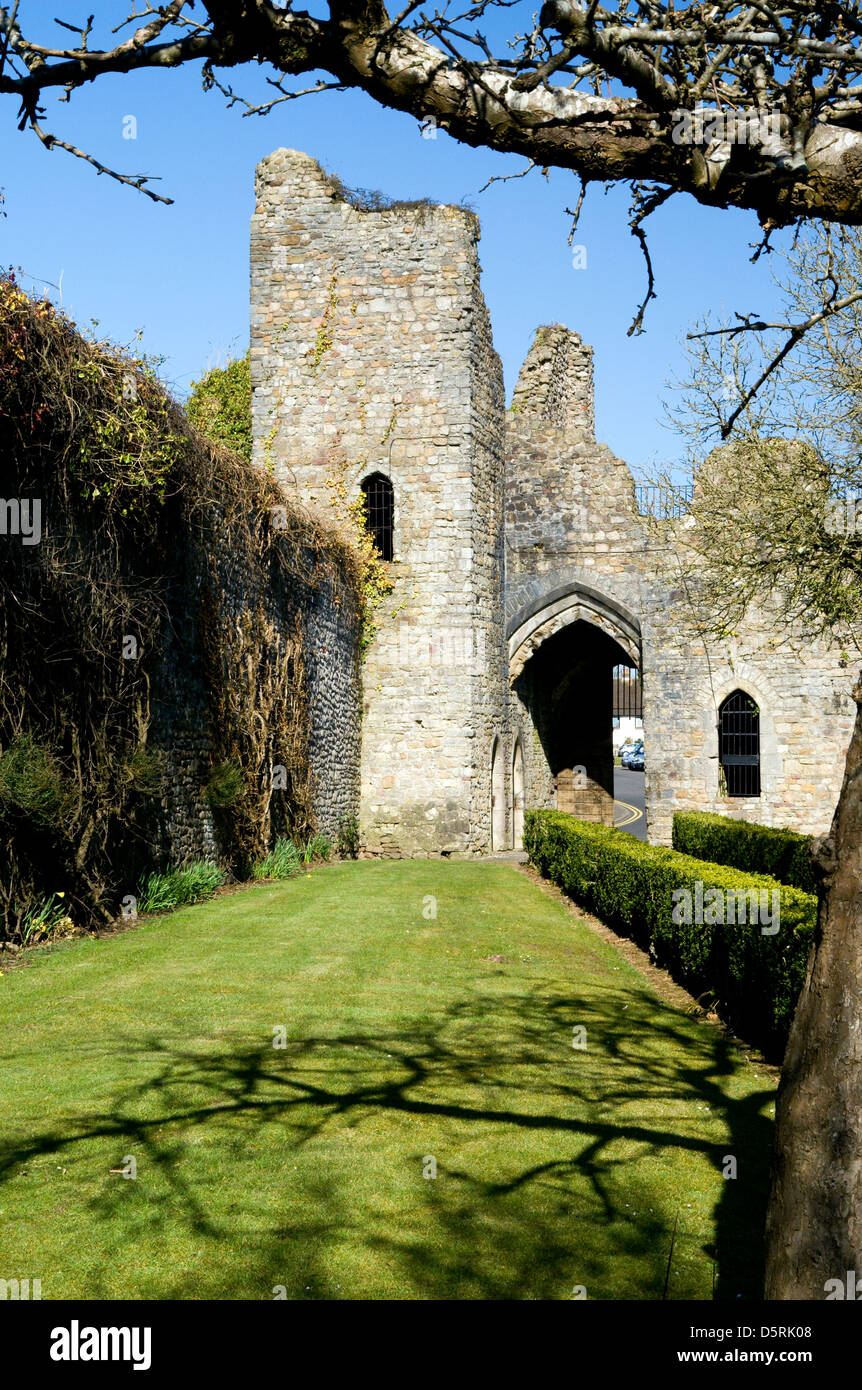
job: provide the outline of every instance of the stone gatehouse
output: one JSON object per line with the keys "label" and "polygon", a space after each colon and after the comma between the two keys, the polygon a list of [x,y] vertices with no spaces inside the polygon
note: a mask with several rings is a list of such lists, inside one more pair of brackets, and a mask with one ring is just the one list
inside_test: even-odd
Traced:
{"label": "stone gatehouse", "polygon": [[[365,851],[383,855],[470,855],[518,845],[524,808],[556,805],[607,823],[613,819],[612,671],[623,664],[642,673],[648,838],[668,844],[675,809],[704,809],[819,833],[827,829],[838,795],[852,724],[851,673],[838,647],[807,639],[779,645],[767,622],[754,619],[728,643],[708,642],[693,621],[684,589],[675,587],[661,531],[641,514],[630,468],[594,438],[592,350],[559,324],[538,329],[508,409],[480,281],[478,218],[463,208],[423,204],[358,205],[307,154],[279,149],[259,165],[251,237],[251,357],[255,461],[295,488],[312,511],[331,512],[335,498],[366,496],[369,517],[394,577],[394,590],[377,611],[377,634],[364,662],[361,746],[354,793]],[[740,761],[753,779],[740,794]]]}

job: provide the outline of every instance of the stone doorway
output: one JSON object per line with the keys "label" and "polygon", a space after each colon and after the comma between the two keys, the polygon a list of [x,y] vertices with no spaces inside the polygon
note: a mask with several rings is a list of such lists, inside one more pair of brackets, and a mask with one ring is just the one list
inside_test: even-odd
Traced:
{"label": "stone doorway", "polygon": [[525,777],[523,754],[520,740],[516,740],[513,753],[512,776],[512,814],[513,850],[523,850]]}
{"label": "stone doorway", "polygon": [[503,746],[498,736],[494,741],[492,756],[491,791],[491,850],[498,852],[507,848],[506,837],[506,779]]}

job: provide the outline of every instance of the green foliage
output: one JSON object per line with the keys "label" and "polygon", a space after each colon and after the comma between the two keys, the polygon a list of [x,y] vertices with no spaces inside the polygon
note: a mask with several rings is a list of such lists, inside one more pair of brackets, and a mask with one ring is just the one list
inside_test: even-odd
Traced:
{"label": "green foliage", "polygon": [[315,344],[311,358],[311,371],[316,374],[333,342],[332,321],[337,310],[336,276],[334,272],[330,280],[327,305],[318,330]]}
{"label": "green foliage", "polygon": [[289,879],[300,871],[302,860],[300,852],[294,842],[287,838],[280,838],[270,852],[251,866],[251,875],[254,880],[275,879]]}
{"label": "green foliage", "polygon": [[[166,618],[167,574],[184,553],[176,541],[188,481],[200,492],[208,446],[197,440],[158,380],[153,362],[80,334],[68,318],[47,301],[31,299],[6,275],[0,278],[0,456],[6,460],[10,493],[39,499],[45,524],[38,547],[0,546],[0,650],[4,669],[15,677],[0,683],[0,744],[10,756],[2,773],[0,848],[0,935],[19,940],[55,884],[62,881],[75,919],[82,927],[112,922],[118,898],[160,850],[158,815],[151,798],[159,785],[158,766],[146,749],[153,681]],[[125,653],[127,637],[137,639],[137,652]]]}
{"label": "green foliage", "polygon": [[773,828],[704,812],[677,812],[673,820],[673,847],[682,853],[718,864],[728,865],[747,872],[769,875],[806,893],[816,894],[817,888],[811,869],[809,855],[811,837],[786,829]]}
{"label": "green foliage", "polygon": [[272,878],[280,879],[293,877],[303,866],[318,862],[327,862],[332,856],[332,842],[325,834],[315,833],[303,844],[297,845],[292,839],[280,838],[268,854],[254,862],[251,867],[251,877],[256,880]]}
{"label": "green foliage", "polygon": [[[117,495],[121,501],[120,514],[144,515],[150,505],[149,492],[159,504],[164,502],[169,482],[186,443],[170,433],[170,409],[167,403],[150,400],[124,401],[121,395],[116,402],[112,401],[101,416],[95,412],[80,442],[77,459],[70,467],[70,475],[81,477],[80,496],[93,503],[100,499],[103,504]],[[98,384],[99,378],[91,373],[80,373],[81,379]]]}
{"label": "green foliage", "polygon": [[231,449],[247,462],[251,462],[252,449],[250,356],[248,350],[243,357],[231,360],[225,368],[213,368],[194,384],[186,408],[187,416],[200,433],[215,443]]}
{"label": "green foliage", "polygon": [[0,813],[6,818],[22,818],[39,827],[50,827],[62,816],[70,801],[70,795],[66,787],[62,769],[50,749],[39,743],[28,733],[14,739],[0,757]]}
{"label": "green foliage", "polygon": [[359,824],[357,815],[341,816],[339,823],[336,844],[336,853],[340,859],[358,859],[360,844]]}
{"label": "green foliage", "polygon": [[206,788],[206,796],[209,803],[213,808],[222,809],[232,806],[243,797],[245,785],[242,771],[236,763],[226,762],[215,765],[211,771]]}
{"label": "green foliage", "polygon": [[147,795],[155,795],[160,792],[162,785],[162,770],[160,761],[156,753],[144,747],[139,747],[132,754],[126,764],[126,775],[131,785],[138,791]]}
{"label": "green foliage", "polygon": [[226,873],[217,865],[207,861],[197,861],[187,866],[170,869],[162,873],[152,872],[143,876],[138,887],[137,904],[140,912],[149,913],[169,910],[180,906],[197,902],[208,897],[226,881]]}
{"label": "green foliage", "polygon": [[65,930],[71,935],[75,932],[62,894],[52,894],[49,898],[32,906],[24,916],[21,934],[21,944],[27,946],[60,934]]}
{"label": "green foliage", "polygon": [[367,524],[365,499],[362,495],[351,498],[347,484],[347,457],[335,451],[330,451],[331,471],[325,480],[336,511],[341,513],[348,540],[357,564],[361,617],[360,656],[364,660],[376,634],[375,609],[394,589],[394,574],[392,564],[383,560]]}
{"label": "green foliage", "polygon": [[321,833],[315,833],[307,842],[303,851],[303,859],[305,863],[318,862],[327,862],[332,854],[332,843],[328,836]]}
{"label": "green foliage", "polygon": [[163,504],[173,474],[187,453],[189,441],[176,426],[177,409],[157,377],[158,361],[81,336],[67,317],[45,300],[32,300],[21,291],[11,274],[0,276],[0,417],[17,445],[16,451],[51,449],[54,472],[62,477],[72,499],[97,505],[92,514],[99,519],[135,516],[139,522],[151,512],[153,502]]}
{"label": "green foliage", "polygon": [[[524,845],[537,868],[577,901],[622,934],[629,936],[696,996],[714,990],[720,1014],[744,1036],[773,1056],[781,1055],[817,926],[817,898],[764,875],[754,875],[680,854],[673,849],[647,845],[618,830],[578,820],[564,813],[532,810],[525,817]],[[780,928],[776,935],[765,935],[758,924],[674,923],[674,890],[686,889],[694,894],[697,882],[704,890],[780,890]]]}
{"label": "green foliage", "polygon": [[269,853],[254,862],[251,867],[251,877],[256,880],[271,879],[286,879],[295,876],[303,866],[316,862],[327,862],[332,855],[332,844],[328,837],[317,832],[307,840],[304,845],[299,846],[290,838],[280,838]]}

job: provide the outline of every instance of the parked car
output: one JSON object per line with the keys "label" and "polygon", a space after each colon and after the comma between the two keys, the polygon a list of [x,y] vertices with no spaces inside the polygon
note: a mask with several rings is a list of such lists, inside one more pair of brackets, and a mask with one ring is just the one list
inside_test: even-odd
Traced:
{"label": "parked car", "polygon": [[634,771],[645,771],[645,764],[644,747],[642,743],[639,748],[630,755],[627,765],[628,769]]}
{"label": "parked car", "polygon": [[617,750],[617,756],[623,759],[632,752],[637,747],[639,740],[629,737],[621,744]]}
{"label": "parked car", "polygon": [[632,770],[637,770],[632,768],[632,760],[639,756],[641,759],[641,771],[643,767],[643,761],[644,745],[643,741],[639,741],[635,745],[622,755],[621,760],[621,765]]}

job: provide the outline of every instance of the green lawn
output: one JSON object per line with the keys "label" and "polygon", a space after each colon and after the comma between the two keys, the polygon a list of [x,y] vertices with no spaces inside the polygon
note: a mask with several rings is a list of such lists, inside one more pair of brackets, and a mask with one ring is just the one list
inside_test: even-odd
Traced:
{"label": "green lawn", "polygon": [[[719,1297],[758,1296],[772,1087],[712,1029],[661,1003],[641,976],[566,910],[509,865],[415,862],[344,862],[278,885],[265,885],[148,921],[117,937],[59,946],[0,978],[0,1278],[42,1278],[42,1298],[269,1298],[282,1285],[290,1298],[571,1298],[577,1285],[592,1299],[661,1299],[676,1220],[667,1298],[711,1298],[715,1277]],[[724,1155],[737,1158],[738,1179],[722,1178]],[[135,1180],[117,1174],[128,1154],[137,1160]],[[572,1047],[574,1027],[586,1027],[586,1049]],[[272,1046],[277,1026],[286,1029],[287,1047]]]}

